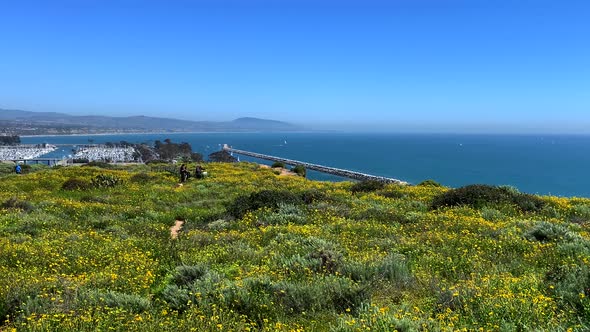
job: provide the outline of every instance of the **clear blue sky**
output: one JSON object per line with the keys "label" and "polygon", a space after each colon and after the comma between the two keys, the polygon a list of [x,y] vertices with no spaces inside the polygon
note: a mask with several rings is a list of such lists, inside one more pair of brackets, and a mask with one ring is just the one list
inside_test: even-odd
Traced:
{"label": "clear blue sky", "polygon": [[0,0],[0,108],[85,114],[165,116],[197,120],[228,120],[244,116],[263,117],[311,125],[315,128],[406,131],[590,132],[590,1],[545,0],[459,0],[323,1],[319,0],[231,1],[131,1],[85,0],[19,1]]}

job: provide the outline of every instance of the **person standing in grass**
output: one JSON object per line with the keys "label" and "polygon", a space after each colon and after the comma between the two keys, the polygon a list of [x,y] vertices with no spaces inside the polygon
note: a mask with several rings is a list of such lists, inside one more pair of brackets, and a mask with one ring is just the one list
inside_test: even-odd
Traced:
{"label": "person standing in grass", "polygon": [[15,167],[15,173],[18,174],[22,174],[22,168],[18,163]]}
{"label": "person standing in grass", "polygon": [[205,172],[204,173],[204,168],[199,164],[198,163],[195,169],[195,178],[200,179],[204,178]]}
{"label": "person standing in grass", "polygon": [[180,168],[180,172],[181,182],[185,182],[188,179],[189,173],[187,170],[186,164],[182,164]]}

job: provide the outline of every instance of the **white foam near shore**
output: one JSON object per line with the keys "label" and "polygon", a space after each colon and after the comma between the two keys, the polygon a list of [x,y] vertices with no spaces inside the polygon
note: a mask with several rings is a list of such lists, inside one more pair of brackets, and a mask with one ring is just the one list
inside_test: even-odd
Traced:
{"label": "white foam near shore", "polygon": [[90,161],[96,161],[119,162],[127,162],[134,161],[134,155],[135,149],[132,147],[86,147],[77,151],[74,156],[74,159],[86,159]]}
{"label": "white foam near shore", "polygon": [[47,145],[43,147],[21,146],[0,146],[0,160],[27,160],[34,159],[51,152],[57,149],[56,147],[51,145]]}

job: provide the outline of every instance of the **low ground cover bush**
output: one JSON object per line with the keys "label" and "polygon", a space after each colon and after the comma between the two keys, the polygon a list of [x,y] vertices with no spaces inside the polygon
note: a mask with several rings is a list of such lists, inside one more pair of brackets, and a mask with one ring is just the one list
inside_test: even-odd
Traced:
{"label": "low ground cover bush", "polygon": [[366,180],[364,181],[357,182],[351,187],[351,191],[354,193],[363,192],[367,192],[376,191],[384,188],[385,187],[385,183],[381,181],[371,180]]}
{"label": "low ground cover bush", "polygon": [[81,166],[84,167],[96,167],[106,169],[110,169],[114,168],[114,166],[106,162],[100,161],[91,161],[84,165]]}
{"label": "low ground cover bush", "polygon": [[91,186],[95,188],[112,188],[117,186],[123,183],[123,180],[119,177],[114,175],[106,174],[99,174],[91,180]]}
{"label": "low ground cover bush", "polygon": [[492,206],[506,204],[512,204],[516,206],[522,211],[537,211],[541,210],[545,203],[542,199],[533,195],[516,192],[510,188],[485,185],[469,185],[455,189],[451,189],[435,197],[431,205],[434,210],[443,207],[460,206],[462,205],[471,206],[478,209],[487,206]]}
{"label": "low ground cover bush", "polygon": [[238,196],[227,208],[227,212],[232,216],[236,218],[241,218],[249,211],[254,211],[258,209],[266,207],[274,210],[278,209],[280,204],[300,204],[303,202],[300,196],[290,191],[282,190],[263,190],[258,192],[255,192],[247,196]]}
{"label": "low ground cover bush", "polygon": [[61,189],[66,190],[82,190],[89,189],[91,185],[91,183],[79,178],[71,178],[67,180],[62,184]]}
{"label": "low ground cover bush", "polygon": [[292,168],[292,170],[293,172],[302,177],[305,177],[306,175],[306,168],[302,165],[297,165]]}
{"label": "low ground cover bush", "polygon": [[430,187],[441,187],[443,186],[439,183],[431,179],[430,179],[422,181],[418,184],[417,185],[417,186]]}
{"label": "low ground cover bush", "polygon": [[29,212],[33,210],[34,208],[32,204],[30,202],[16,198],[17,197],[13,197],[0,204],[0,208],[3,209],[16,209],[21,210],[25,212]]}
{"label": "low ground cover bush", "polygon": [[569,219],[571,222],[583,224],[590,222],[590,205],[580,204],[576,204],[572,209],[570,213]]}
{"label": "low ground cover bush", "polygon": [[153,177],[146,173],[136,173],[138,174],[134,174],[130,179],[131,182],[140,183],[146,183],[154,179]]}

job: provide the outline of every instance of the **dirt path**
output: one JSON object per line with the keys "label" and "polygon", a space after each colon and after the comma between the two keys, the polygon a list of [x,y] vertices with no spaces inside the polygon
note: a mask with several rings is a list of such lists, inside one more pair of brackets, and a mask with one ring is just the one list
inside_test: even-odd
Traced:
{"label": "dirt path", "polygon": [[176,220],[175,223],[175,225],[170,228],[171,237],[172,239],[176,239],[178,236],[178,234],[182,227],[184,223],[184,221],[180,220]]}
{"label": "dirt path", "polygon": [[[280,170],[280,174],[278,175],[295,176],[298,174],[286,168],[283,168],[277,167],[272,169],[278,169]],[[271,167],[267,165],[262,165],[261,163],[260,168],[263,168],[270,169]]]}

